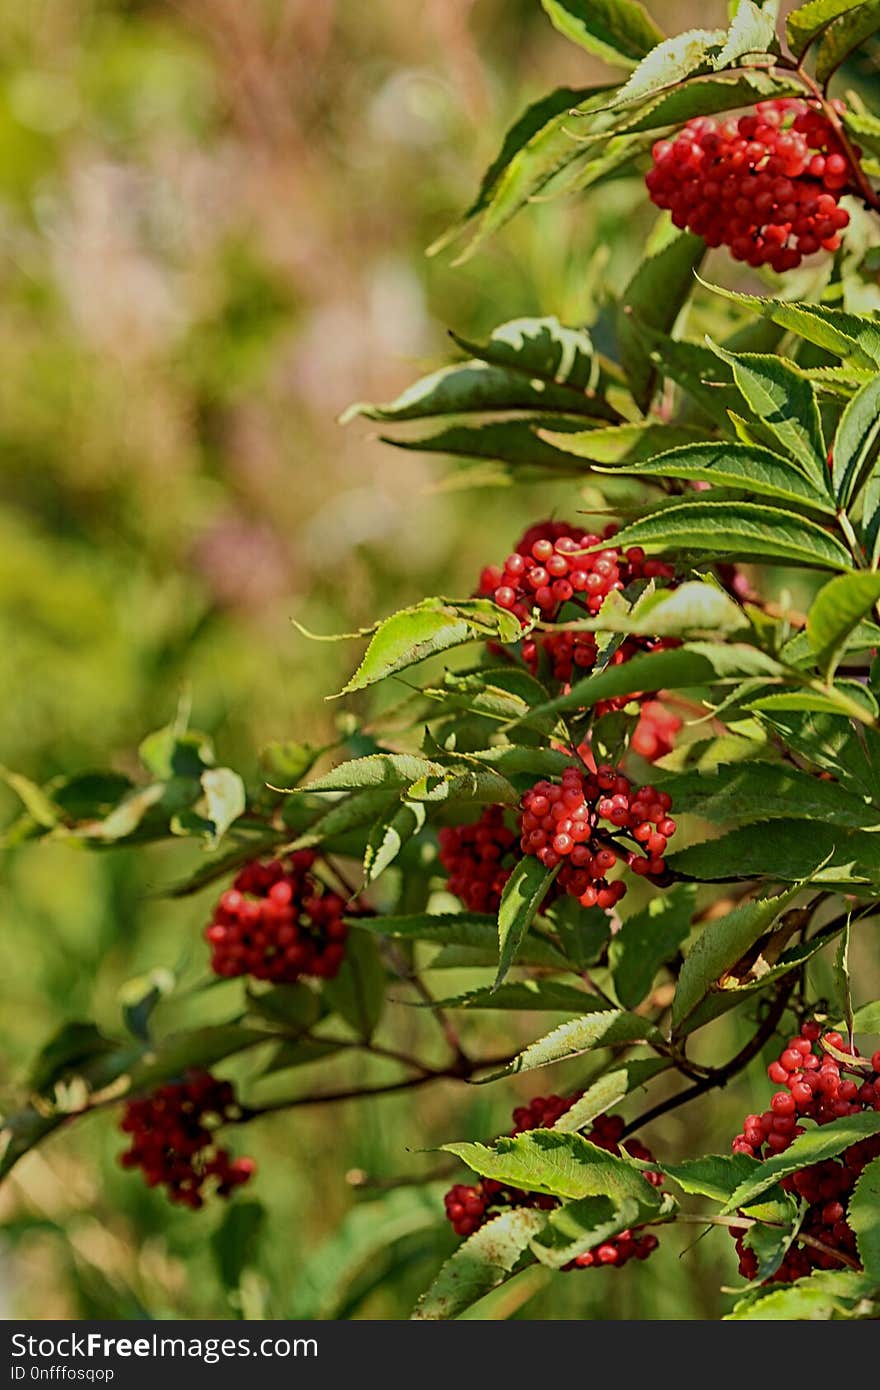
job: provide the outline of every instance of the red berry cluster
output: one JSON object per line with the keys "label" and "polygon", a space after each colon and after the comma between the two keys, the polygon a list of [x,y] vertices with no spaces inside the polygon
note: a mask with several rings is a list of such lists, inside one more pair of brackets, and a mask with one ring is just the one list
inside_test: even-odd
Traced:
{"label": "red berry cluster", "polygon": [[[823,1043],[848,1056],[855,1056],[837,1031],[823,1032],[818,1022],[804,1022],[798,1037],[791,1039],[767,1071],[771,1080],[786,1087],[773,1096],[768,1111],[746,1116],[742,1133],[733,1140],[732,1151],[761,1158],[784,1151],[805,1128],[798,1120],[811,1119],[819,1126],[864,1110],[880,1111],[880,1050],[867,1063],[849,1066],[823,1049]],[[838,1158],[805,1167],[783,1178],[780,1185],[807,1203],[807,1210],[798,1234],[820,1241],[826,1249],[795,1241],[772,1280],[790,1282],[817,1269],[840,1268],[833,1251],[856,1255],[856,1240],[845,1218],[849,1195],[865,1165],[880,1154],[880,1135],[850,1145]],[[756,1254],[745,1243],[745,1230],[732,1227],[740,1260],[740,1272],[750,1279],[756,1276],[758,1265]]]}
{"label": "red berry cluster", "polygon": [[239,872],[231,888],[220,897],[205,935],[212,948],[212,969],[222,977],[246,975],[276,983],[292,983],[304,975],[332,978],[337,974],[344,956],[347,928],[344,918],[348,909],[344,898],[321,884],[311,872],[316,856],[310,851],[300,851],[291,855],[286,864],[279,860],[250,862]]}
{"label": "red berry cluster", "polygon": [[140,1167],[149,1186],[164,1185],[171,1200],[197,1210],[203,1205],[206,1185],[214,1179],[218,1196],[228,1197],[234,1189],[248,1181],[256,1169],[251,1158],[232,1159],[228,1151],[216,1145],[216,1130],[222,1123],[238,1120],[241,1115],[231,1084],[217,1079],[206,1072],[193,1072],[184,1080],[164,1085],[144,1098],[131,1101],[126,1105],[120,1128],[131,1137],[131,1147],[120,1155],[120,1163],[127,1168]]}
{"label": "red berry cluster", "polygon": [[[479,589],[480,595],[491,596],[499,606],[514,613],[525,624],[536,606],[545,620],[554,618],[564,604],[573,600],[590,614],[597,614],[608,594],[640,578],[673,578],[674,570],[662,561],[647,558],[642,548],[634,547],[624,552],[613,546],[592,550],[615,535],[615,525],[606,526],[602,536],[567,523],[547,521],[530,528],[502,566],[488,566],[482,571]],[[578,634],[579,641],[571,646],[574,665],[585,664],[586,655],[593,644],[589,638]],[[536,647],[531,653],[531,661],[537,661]],[[576,647],[581,647],[580,657],[575,658]]]}
{"label": "red berry cluster", "polygon": [[[482,1179],[475,1185],[455,1184],[445,1196],[446,1215],[458,1235],[467,1237],[480,1228],[496,1208],[527,1207],[549,1210],[559,1206],[558,1198],[513,1188],[490,1179]],[[601,1266],[622,1267],[630,1258],[646,1259],[659,1243],[653,1234],[639,1236],[629,1229],[573,1260],[565,1269]],[[529,1105],[516,1108],[513,1113],[513,1136],[537,1128],[550,1128],[579,1100],[582,1092],[567,1096],[536,1097]],[[624,1123],[619,1116],[601,1116],[596,1120],[587,1138],[597,1146],[618,1155],[622,1149],[633,1158],[651,1161],[654,1155],[636,1139],[621,1145]],[[646,1171],[645,1176],[655,1186],[662,1185],[662,1173]]]}
{"label": "red berry cluster", "polygon": [[671,211],[673,223],[702,237],[710,247],[728,246],[733,257],[756,267],[767,264],[780,273],[796,268],[804,257],[821,250],[835,251],[840,243],[840,233],[849,223],[849,213],[838,205],[840,197],[850,187],[852,171],[842,147],[827,118],[817,106],[796,98],[757,103],[755,113],[719,122],[708,116],[691,119],[674,140],[658,140],[653,149],[653,165],[645,180],[653,203]]}
{"label": "red berry cluster", "polygon": [[636,753],[647,761],[654,762],[670,753],[674,745],[676,736],[682,728],[682,720],[658,701],[650,699],[641,706],[638,723],[632,735],[629,746]]}
{"label": "red berry cluster", "polygon": [[447,890],[461,900],[468,910],[479,913],[497,913],[505,885],[512,871],[512,863],[505,865],[501,862],[517,842],[517,835],[504,824],[504,807],[493,805],[486,807],[475,823],[441,828],[438,835],[440,862],[448,873]]}
{"label": "red berry cluster", "polygon": [[[620,859],[638,875],[662,881],[667,870],[663,856],[677,825],[669,816],[671,796],[650,786],[635,789],[619,769],[603,764],[592,774],[571,766],[563,773],[561,785],[542,780],[523,796],[520,824],[522,851],[537,857],[548,870],[562,865],[555,885],[586,907],[612,908],[627,892],[621,879],[609,883],[606,876]],[[643,852],[621,846],[613,831],[626,832]],[[611,823],[612,831],[599,827],[600,819]]]}

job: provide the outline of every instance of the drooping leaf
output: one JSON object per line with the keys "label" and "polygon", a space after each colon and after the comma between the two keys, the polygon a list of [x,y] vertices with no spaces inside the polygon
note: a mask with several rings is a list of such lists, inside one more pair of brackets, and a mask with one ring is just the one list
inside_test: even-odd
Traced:
{"label": "drooping leaf", "polygon": [[626,131],[632,133],[656,130],[663,126],[680,127],[692,118],[753,105],[758,101],[794,95],[802,90],[797,82],[780,74],[774,76],[758,68],[734,76],[721,73],[692,78],[649,103],[625,124]]}
{"label": "drooping leaf", "polygon": [[816,662],[826,679],[830,681],[843,654],[850,634],[880,600],[880,575],[873,573],[854,573],[837,577],[822,587],[811,608],[807,623],[807,634],[815,655]]}
{"label": "drooping leaf", "polygon": [[756,1169],[740,1183],[728,1199],[723,1211],[728,1212],[752,1205],[754,1201],[783,1177],[801,1168],[823,1162],[835,1157],[851,1146],[880,1132],[880,1113],[869,1111],[847,1116],[809,1130],[795,1138],[786,1150],[762,1161]]}
{"label": "drooping leaf", "polygon": [[756,503],[699,500],[676,503],[622,528],[615,537],[615,545],[640,546],[651,553],[702,552],[744,560],[776,559],[794,565],[848,571],[853,568],[852,558],[840,542],[815,522],[784,509]]}
{"label": "drooping leaf", "polygon": [[214,827],[209,843],[211,848],[216,848],[230,826],[245,812],[247,803],[246,792],[242,778],[230,768],[213,768],[203,772],[200,780],[205,798],[207,817]]}
{"label": "drooping leaf", "polygon": [[495,988],[501,985],[515,959],[519,948],[549,890],[555,876],[555,871],[546,869],[535,856],[527,855],[519,860],[504,887],[498,913],[498,932],[499,960]]}
{"label": "drooping leaf", "polygon": [[867,0],[833,20],[824,28],[816,50],[816,80],[824,85],[850,54],[867,39],[875,35],[880,29],[880,0]]}
{"label": "drooping leaf", "polygon": [[0,767],[0,777],[20,799],[29,814],[37,824],[47,829],[53,828],[59,821],[59,813],[51,798],[37,784],[20,774]]}
{"label": "drooping leaf", "polygon": [[350,929],[346,944],[345,955],[338,974],[333,978],[324,982],[323,993],[328,1003],[355,1031],[360,1038],[367,1040],[373,1035],[380,1021],[384,1006],[386,978],[375,940],[367,933],[356,928]]}
{"label": "drooping leaf", "polygon": [[800,58],[808,48],[833,20],[861,7],[862,0],[809,0],[809,2],[794,9],[788,16],[786,22],[786,33],[789,45],[795,57]]}
{"label": "drooping leaf", "polygon": [[834,441],[832,478],[839,505],[845,510],[858,492],[866,470],[875,453],[880,434],[880,372],[853,396],[844,410]]}
{"label": "drooping leaf", "polygon": [[658,1030],[649,1020],[623,1010],[605,1009],[599,1012],[584,1015],[570,1022],[561,1024],[551,1032],[528,1046],[503,1070],[485,1080],[490,1081],[500,1077],[533,1070],[580,1055],[595,1049],[655,1040],[660,1036]]}
{"label": "drooping leaf", "polygon": [[340,693],[347,694],[364,688],[429,657],[471,641],[492,639],[503,643],[518,640],[522,632],[517,620],[489,600],[473,599],[458,604],[439,599],[429,599],[411,608],[402,610],[381,623],[371,640],[358,670]]}
{"label": "drooping leaf", "polygon": [[672,1065],[669,1060],[662,1058],[650,1058],[625,1064],[605,1073],[592,1083],[570,1109],[563,1114],[552,1128],[569,1134],[585,1128],[599,1116],[607,1112],[629,1093]]}
{"label": "drooping leaf", "polygon": [[711,991],[725,971],[729,970],[762,935],[766,933],[800,890],[799,886],[778,897],[740,904],[729,913],[706,924],[686,957],[680,973],[672,1006],[672,1027],[678,1031],[703,998]]}
{"label": "drooping leaf", "polygon": [[689,933],[695,904],[696,890],[692,885],[679,884],[651,899],[644,908],[627,919],[612,939],[609,951],[609,964],[612,970],[617,997],[625,1008],[633,1009],[647,996],[659,967],[673,958]]}
{"label": "drooping leaf", "polygon": [[[617,464],[613,471],[632,473],[642,477],[674,477],[709,483],[713,486],[739,489],[760,495],[780,498],[834,516],[835,508],[825,489],[821,490],[790,461],[758,446],[732,442],[704,442],[691,444],[657,455],[645,462]],[[562,448],[571,448],[571,442],[580,439],[581,435],[563,436],[552,437]],[[589,448],[589,431],[584,438]]]}
{"label": "drooping leaf", "polygon": [[62,1025],[50,1040],[41,1050],[32,1067],[29,1079],[31,1089],[39,1093],[48,1093],[60,1079],[78,1071],[85,1063],[113,1052],[116,1046],[112,1040],[103,1035],[95,1025],[89,1022],[72,1021]]}
{"label": "drooping leaf", "polygon": [[[518,374],[528,379],[564,390],[562,409],[584,410],[583,397],[593,394],[599,378],[599,363],[588,329],[565,327],[554,315],[542,318],[519,318],[505,323],[494,329],[486,343],[473,342],[453,333],[452,338],[463,350],[486,363]],[[544,410],[556,408],[547,401]]]}
{"label": "drooping leaf", "polygon": [[374,826],[370,833],[365,851],[364,866],[365,883],[369,883],[375,880],[394,862],[404,845],[424,827],[426,819],[424,803],[405,800],[389,819],[381,818]]}
{"label": "drooping leaf", "polygon": [[229,1291],[237,1290],[245,1271],[257,1263],[260,1242],[265,1226],[267,1213],[264,1205],[255,1201],[238,1201],[229,1205],[220,1224],[211,1237],[211,1247],[214,1260],[224,1288]]}
{"label": "drooping leaf", "polygon": [[631,68],[657,44],[662,42],[664,36],[644,7],[635,0],[540,0],[553,25],[564,35],[607,63]]}
{"label": "drooping leaf", "polygon": [[290,984],[279,984],[261,992],[249,991],[248,996],[249,1011],[277,1025],[282,1025],[286,1031],[295,1034],[306,1031],[322,1016],[321,1000],[317,993],[302,982]]}
{"label": "drooping leaf", "polygon": [[855,1234],[860,1259],[866,1274],[870,1276],[880,1285],[880,1156],[866,1165],[850,1197],[847,1209],[847,1222]]}
{"label": "drooping leaf", "polygon": [[412,1316],[414,1320],[444,1320],[456,1318],[475,1302],[503,1281],[512,1270],[546,1220],[546,1215],[539,1211],[523,1208],[515,1208],[499,1214],[467,1239],[444,1265],[428,1290],[420,1299]]}
{"label": "drooping leaf", "polygon": [[694,285],[694,273],[706,255],[706,243],[699,237],[681,230],[658,253],[642,262],[627,286],[618,309],[616,323],[620,360],[634,398],[643,414],[647,413],[658,378],[656,367],[640,336],[638,324],[644,324],[657,332],[670,332]]}

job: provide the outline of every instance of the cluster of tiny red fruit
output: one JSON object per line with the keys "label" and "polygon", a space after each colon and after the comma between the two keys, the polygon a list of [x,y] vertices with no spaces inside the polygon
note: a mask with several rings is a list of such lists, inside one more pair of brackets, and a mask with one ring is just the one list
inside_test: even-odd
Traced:
{"label": "cluster of tiny red fruit", "polygon": [[[798,1120],[809,1119],[821,1126],[862,1111],[880,1111],[880,1050],[869,1059],[859,1058],[836,1030],[822,1032],[821,1024],[808,1020],[767,1069],[770,1080],[785,1087],[773,1096],[767,1112],[746,1116],[741,1134],[734,1139],[732,1151],[760,1158],[784,1151],[805,1128]],[[808,1204],[798,1234],[819,1242],[819,1246],[794,1241],[772,1280],[791,1282],[817,1269],[841,1268],[836,1250],[851,1258],[857,1254],[856,1240],[846,1218],[849,1196],[866,1164],[880,1154],[880,1135],[851,1144],[838,1158],[805,1167],[781,1179],[781,1186]],[[746,1243],[746,1230],[733,1227],[742,1275],[754,1279],[759,1266],[756,1254]],[[828,1047],[842,1056],[834,1057]]]}
{"label": "cluster of tiny red fruit", "polygon": [[131,1100],[126,1105],[120,1127],[131,1139],[131,1147],[120,1155],[120,1163],[127,1168],[140,1168],[149,1187],[164,1186],[171,1200],[194,1209],[202,1207],[207,1186],[215,1182],[217,1195],[227,1197],[252,1177],[256,1165],[251,1158],[233,1159],[227,1150],[216,1145],[216,1131],[221,1124],[240,1120],[241,1114],[231,1083],[216,1079],[208,1072],[192,1072],[184,1079],[163,1085],[144,1098]]}
{"label": "cluster of tiny red fruit", "polygon": [[485,808],[476,822],[441,828],[438,833],[440,863],[447,872],[446,889],[458,898],[469,911],[477,913],[497,913],[504,888],[513,870],[513,852],[517,843],[517,834],[504,823],[504,808],[500,805],[491,805]]}
{"label": "cluster of tiny red fruit", "polygon": [[[642,548],[632,547],[624,552],[612,545],[602,546],[603,539],[609,542],[619,528],[610,523],[601,535],[586,531],[580,526],[560,521],[544,521],[529,528],[502,566],[486,566],[480,576],[479,592],[516,616],[526,626],[536,606],[545,620],[554,618],[565,603],[574,600],[591,615],[597,615],[609,593],[621,590],[636,579],[672,579],[675,571],[665,562],[647,558]],[[595,645],[588,634],[576,634],[587,649]],[[585,652],[573,659],[577,665],[585,664]]]}
{"label": "cluster of tiny red fruit", "polygon": [[235,878],[232,888],[222,894],[204,934],[211,947],[213,971],[224,978],[246,975],[275,983],[293,983],[305,975],[332,979],[338,972],[345,954],[347,904],[344,898],[324,885],[312,872],[317,856],[308,850],[291,853],[286,862],[276,859],[269,862],[254,861],[246,865]]}
{"label": "cluster of tiny red fruit", "polygon": [[[551,1210],[559,1206],[559,1200],[552,1196],[517,1189],[491,1179],[482,1178],[476,1185],[456,1184],[447,1193],[444,1200],[447,1217],[456,1233],[464,1238],[470,1236],[502,1209],[526,1207]],[[632,1230],[625,1230],[577,1257],[564,1268],[621,1267],[633,1258],[644,1260],[657,1248],[657,1238],[650,1233],[640,1235]],[[538,1128],[551,1128],[581,1097],[582,1092],[567,1096],[536,1097],[529,1105],[516,1108],[513,1112],[513,1136]],[[594,1144],[616,1155],[624,1151],[634,1158],[651,1162],[654,1156],[639,1140],[631,1139],[622,1144],[624,1122],[620,1117],[604,1115],[595,1121],[587,1137]],[[662,1185],[662,1173],[647,1170],[644,1175],[655,1186]]]}
{"label": "cluster of tiny red fruit", "polygon": [[[621,860],[636,874],[663,884],[666,880],[665,854],[668,840],[676,831],[676,822],[670,818],[671,796],[649,785],[637,789],[619,769],[603,763],[592,773],[573,766],[564,770],[560,784],[542,780],[524,795],[521,805],[520,844],[523,853],[533,855],[549,870],[559,868],[555,886],[587,907],[612,908],[627,892],[622,878],[609,882],[606,875]],[[622,844],[615,834],[624,833],[636,843],[634,850]],[[607,830],[598,823],[604,819],[613,829]]]}
{"label": "cluster of tiny red fruit", "polygon": [[645,179],[653,203],[671,212],[673,223],[703,238],[709,247],[727,246],[734,258],[755,267],[768,264],[780,274],[795,269],[806,255],[839,248],[840,234],[850,221],[848,212],[839,206],[840,197],[852,187],[852,168],[834,128],[819,106],[796,97],[758,103],[753,113],[719,122],[708,116],[690,120],[674,139],[658,140],[653,149],[653,164]]}

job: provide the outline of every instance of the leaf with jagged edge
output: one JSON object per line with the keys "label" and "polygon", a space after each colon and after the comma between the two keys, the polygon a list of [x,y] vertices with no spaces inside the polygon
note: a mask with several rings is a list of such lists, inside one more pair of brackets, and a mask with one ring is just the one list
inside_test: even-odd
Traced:
{"label": "leaf with jagged edge", "polygon": [[650,1020],[633,1013],[613,1008],[585,1015],[559,1026],[524,1049],[505,1068],[480,1081],[487,1082],[518,1073],[530,1071],[578,1056],[599,1048],[625,1046],[638,1042],[659,1041],[661,1034]]}
{"label": "leaf with jagged edge", "polygon": [[850,634],[873,609],[880,599],[880,574],[855,573],[834,578],[820,590],[811,607],[807,622],[807,635],[813,649],[816,663],[821,670],[826,681],[830,682],[845,651]]}
{"label": "leaf with jagged edge", "polygon": [[880,1157],[876,1157],[864,1168],[849,1199],[847,1210],[847,1222],[855,1234],[859,1255],[866,1274],[880,1284]]}
{"label": "leaf with jagged edge", "polygon": [[487,1293],[505,1280],[526,1252],[532,1239],[542,1228],[546,1220],[546,1213],[529,1208],[512,1208],[493,1218],[467,1239],[442,1267],[429,1289],[421,1297],[412,1315],[413,1320],[446,1320],[456,1318]]}
{"label": "leaf with jagged edge", "polygon": [[735,1305],[733,1311],[725,1315],[724,1320],[770,1320],[775,1321],[808,1320],[812,1321],[854,1317],[875,1319],[880,1309],[880,1299],[875,1281],[870,1277],[848,1270],[817,1270],[789,1285],[766,1285],[757,1291],[751,1291]]}
{"label": "leaf with jagged edge", "polygon": [[802,883],[777,897],[740,904],[729,913],[706,924],[685,958],[679,977],[672,1005],[672,1029],[677,1033],[700,1002],[716,985],[722,975],[734,965],[759,938],[769,931],[780,915],[802,889]]}
{"label": "leaf with jagged edge", "polygon": [[374,824],[369,836],[364,857],[364,871],[365,883],[369,884],[379,877],[394,861],[405,844],[423,829],[426,821],[425,807],[422,803],[405,800],[389,819],[381,818]]}
{"label": "leaf with jagged edge", "polygon": [[612,104],[618,106],[646,98],[677,85],[689,77],[712,70],[716,55],[726,41],[726,30],[692,29],[660,43],[644,58],[618,93]]}
{"label": "leaf with jagged edge", "polygon": [[798,1135],[786,1150],[762,1161],[754,1171],[740,1183],[728,1199],[723,1210],[724,1214],[752,1205],[756,1199],[785,1176],[802,1168],[824,1162],[837,1156],[851,1146],[880,1133],[880,1113],[869,1111],[854,1114],[834,1120]]}
{"label": "leaf with jagged edge", "polygon": [[624,291],[615,317],[620,360],[636,403],[643,414],[647,414],[658,379],[656,367],[642,341],[639,331],[639,323],[659,332],[670,332],[694,286],[694,273],[706,256],[706,244],[701,238],[685,231],[678,231],[656,254],[643,260]]}
{"label": "leaf with jagged edge", "polygon": [[613,65],[632,68],[657,44],[663,41],[664,36],[642,4],[634,0],[541,0],[543,8],[558,31],[594,55]]}
{"label": "leaf with jagged edge", "polygon": [[870,464],[875,457],[880,434],[880,372],[855,394],[844,409],[834,440],[832,451],[832,480],[840,507],[845,510],[860,491]]}
{"label": "leaf with jagged edge", "polygon": [[450,601],[440,598],[432,598],[394,614],[379,625],[356,672],[339,693],[343,695],[362,689],[428,658],[468,642],[492,640],[507,643],[519,640],[522,634],[518,620],[489,600],[481,599]]}
{"label": "leaf with jagged edge", "polygon": [[823,31],[817,46],[815,58],[815,76],[819,83],[826,84],[841,65],[854,50],[880,30],[880,0],[868,0],[830,22]]}
{"label": "leaf with jagged edge", "polygon": [[518,861],[504,887],[498,912],[499,963],[494,985],[496,989],[501,985],[515,960],[520,946],[547,895],[558,870],[547,870],[535,856],[527,855]]}
{"label": "leaf with jagged edge", "polygon": [[788,302],[770,298],[766,299],[725,288],[698,278],[704,288],[737,304],[750,312],[769,319],[806,340],[845,360],[850,360],[865,368],[876,368],[880,363],[880,322],[873,318],[822,305]]}
{"label": "leaf with jagged edge", "polygon": [[681,944],[689,934],[695,905],[696,886],[688,884],[676,884],[666,891],[651,898],[642,909],[626,919],[612,939],[609,949],[609,966],[612,972],[616,994],[622,1006],[633,1009],[647,996],[659,968],[674,958]]}
{"label": "leaf with jagged edge", "polygon": [[740,64],[745,57],[753,55],[771,55],[779,53],[779,44],[776,33],[776,16],[772,10],[763,8],[749,0],[741,0],[732,21],[723,47],[713,63],[717,71]]}
{"label": "leaf with jagged edge", "polygon": [[835,19],[859,8],[863,0],[809,0],[809,2],[795,8],[786,20],[786,36],[793,55],[800,59],[809,47]]}

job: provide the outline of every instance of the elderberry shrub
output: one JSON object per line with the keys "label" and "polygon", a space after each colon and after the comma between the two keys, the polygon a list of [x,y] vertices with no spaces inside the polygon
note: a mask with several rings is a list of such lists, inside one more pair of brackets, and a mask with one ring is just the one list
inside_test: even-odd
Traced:
{"label": "elderberry shrub", "polygon": [[223,977],[248,976],[277,983],[293,983],[303,976],[335,977],[343,961],[348,928],[344,919],[349,910],[344,898],[324,885],[312,872],[317,857],[310,851],[297,851],[286,860],[251,861],[237,875],[231,888],[221,895],[205,933],[212,951],[211,964],[215,973]]}
{"label": "elderberry shrub", "polygon": [[[447,1193],[444,1200],[447,1217],[456,1233],[463,1237],[470,1236],[498,1211],[511,1207],[527,1207],[550,1211],[560,1205],[559,1199],[549,1195],[529,1192],[483,1177],[475,1185],[455,1184]],[[640,1235],[631,1230],[624,1230],[612,1239],[608,1239],[576,1258],[565,1266],[566,1270],[599,1266],[621,1267],[633,1258],[644,1260],[657,1248],[658,1240],[652,1233]],[[528,1105],[514,1108],[512,1136],[539,1128],[551,1128],[581,1097],[582,1091],[566,1097],[555,1095],[534,1098]],[[624,1123],[620,1116],[603,1115],[595,1121],[587,1137],[595,1145],[619,1156],[622,1150],[634,1158],[653,1162],[653,1153],[638,1140],[630,1139],[622,1143]],[[654,1186],[662,1186],[662,1173],[647,1170],[644,1175]]]}
{"label": "elderberry shrub", "polygon": [[[742,1132],[732,1141],[733,1152],[764,1158],[784,1151],[805,1128],[798,1120],[811,1120],[820,1126],[862,1111],[880,1111],[880,1050],[868,1061],[858,1059],[837,1031],[822,1032],[821,1024],[809,1020],[768,1067],[769,1079],[787,1088],[775,1093],[765,1113],[746,1115]],[[857,1254],[856,1239],[846,1219],[849,1197],[864,1167],[880,1154],[880,1135],[853,1144],[837,1158],[806,1166],[781,1179],[780,1185],[807,1204],[796,1240],[787,1252],[778,1270],[766,1282],[791,1282],[818,1269],[839,1269],[842,1263],[834,1252],[854,1258]],[[745,1244],[746,1229],[732,1226],[741,1273],[751,1280],[758,1272],[756,1253]],[[823,1043],[855,1059],[851,1066],[828,1053]],[[800,1240],[801,1235],[821,1243],[817,1246]]]}
{"label": "elderberry shrub", "polygon": [[758,103],[753,113],[719,122],[708,116],[691,119],[673,140],[661,139],[653,147],[653,166],[645,178],[651,199],[657,206],[670,211],[674,225],[702,237],[709,247],[727,246],[734,258],[755,267],[768,264],[780,274],[798,267],[804,257],[822,250],[833,253],[840,244],[840,234],[850,221],[848,212],[839,206],[840,197],[852,188],[852,170],[834,129],[818,106],[801,99],[788,98]]}
{"label": "elderberry shrub", "polygon": [[120,1155],[120,1163],[127,1168],[140,1168],[149,1187],[163,1185],[171,1201],[196,1209],[203,1207],[206,1188],[213,1180],[218,1196],[226,1197],[253,1177],[256,1165],[251,1158],[233,1159],[225,1148],[216,1145],[216,1130],[221,1124],[240,1120],[241,1114],[232,1085],[205,1072],[192,1071],[185,1079],[165,1084],[145,1097],[127,1102],[119,1128],[131,1138],[131,1147]]}
{"label": "elderberry shrub", "polygon": [[[542,779],[522,799],[520,825],[522,852],[536,856],[548,870],[561,865],[555,887],[578,900],[582,906],[610,909],[627,893],[622,878],[609,882],[607,876],[620,860],[636,874],[661,884],[666,882],[665,850],[677,824],[670,818],[671,796],[649,785],[636,789],[620,769],[602,763],[593,774],[572,766],[564,771],[560,785]],[[620,840],[621,834],[635,842],[632,849]],[[600,825],[605,820],[611,828]]]}

